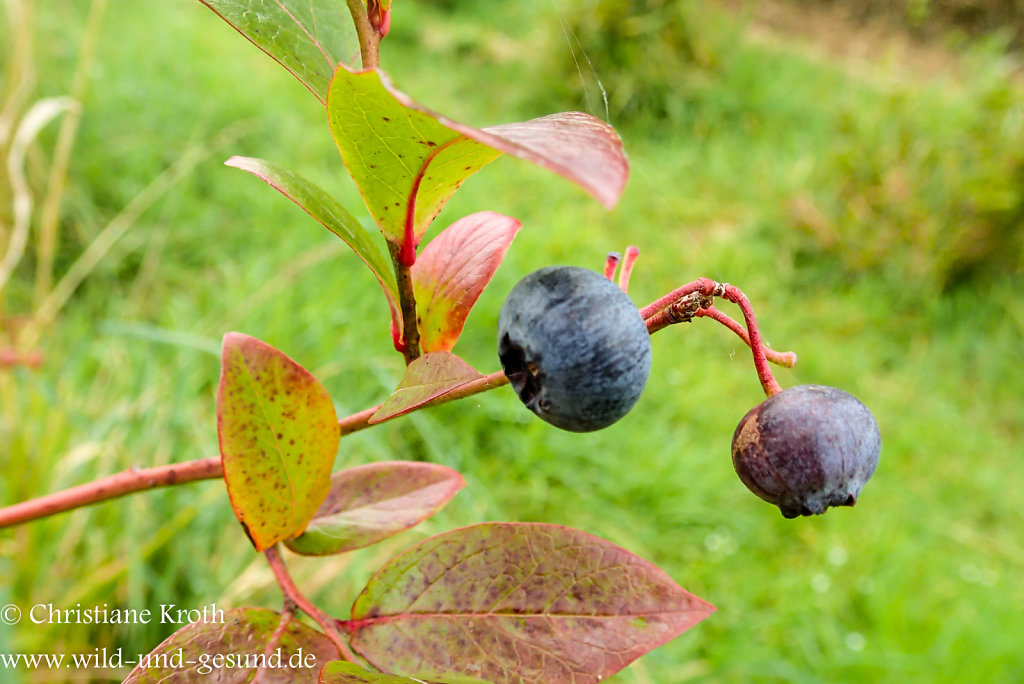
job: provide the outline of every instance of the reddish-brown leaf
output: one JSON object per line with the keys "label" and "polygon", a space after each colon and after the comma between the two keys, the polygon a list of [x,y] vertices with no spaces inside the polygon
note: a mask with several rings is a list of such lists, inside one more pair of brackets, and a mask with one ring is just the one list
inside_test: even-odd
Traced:
{"label": "reddish-brown leaf", "polygon": [[711,605],[681,588],[660,569],[622,548],[577,530],[546,524],[489,523],[456,530],[425,540],[379,570],[356,600],[348,626],[355,650],[378,668],[395,673],[460,674],[481,677],[499,684],[558,683],[589,684],[606,678],[646,652],[681,634],[715,610]]}
{"label": "reddish-brown leaf", "polygon": [[189,623],[169,637],[149,654],[141,659],[125,680],[125,684],[207,684],[214,682],[225,684],[240,684],[251,682],[255,673],[265,665],[260,682],[285,684],[318,682],[321,667],[338,657],[337,649],[326,636],[293,618],[275,638],[282,616],[274,611],[257,608],[239,608],[227,610],[211,609],[205,620]]}
{"label": "reddish-brown leaf", "polygon": [[610,210],[616,205],[627,180],[629,169],[620,138],[613,127],[593,115],[576,111],[557,113],[523,122],[498,125],[481,129],[486,134],[478,139],[512,155],[546,168],[578,184]]}
{"label": "reddish-brown leaf", "polygon": [[229,333],[224,337],[222,349],[222,371],[218,395],[218,433],[227,490],[235,513],[256,548],[261,551],[282,540],[295,536],[306,527],[329,490],[331,471],[340,439],[340,431],[332,401],[324,387],[307,371],[281,352],[255,338],[238,333]]}
{"label": "reddish-brown leaf", "polygon": [[479,212],[460,219],[444,230],[429,242],[415,263],[412,269],[421,345],[425,352],[451,350],[461,333],[471,309],[499,266],[522,224],[516,219],[493,212]]}
{"label": "reddish-brown leaf", "polygon": [[303,555],[328,555],[368,546],[416,525],[435,514],[466,484],[460,473],[444,466],[429,463],[396,461],[374,463],[341,470],[333,474],[330,493],[302,535],[284,542],[290,549]]}
{"label": "reddish-brown leaf", "polygon": [[372,424],[406,413],[434,399],[441,397],[466,384],[483,376],[457,356],[449,352],[440,351],[425,354],[408,365],[398,387],[368,422]]}

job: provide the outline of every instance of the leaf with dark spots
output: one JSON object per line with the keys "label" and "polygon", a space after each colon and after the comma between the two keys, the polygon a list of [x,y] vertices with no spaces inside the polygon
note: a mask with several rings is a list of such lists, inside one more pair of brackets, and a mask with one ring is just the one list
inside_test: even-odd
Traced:
{"label": "leaf with dark spots", "polygon": [[371,672],[354,664],[341,661],[334,661],[326,664],[321,671],[319,684],[492,684],[479,679],[459,676],[445,677],[413,678],[381,673]]}
{"label": "leaf with dark spots", "polygon": [[217,401],[218,435],[228,493],[235,513],[257,550],[262,551],[278,542],[296,535],[306,527],[329,490],[331,471],[340,439],[340,430],[331,398],[316,378],[283,353],[252,337],[238,333],[228,333],[224,338],[222,348],[222,368]]}
{"label": "leaf with dark spots", "polygon": [[336,0],[200,0],[245,37],[288,70],[322,102],[326,102],[328,84],[337,64],[359,57],[359,49],[354,27],[349,15]]}
{"label": "leaf with dark spots", "polygon": [[387,239],[409,251],[418,245],[434,217],[467,178],[504,152],[529,161],[575,182],[610,209],[617,201],[628,177],[628,166],[619,137],[611,126],[588,114],[577,112],[555,114],[524,122],[480,129],[461,124],[425,108],[392,86],[386,75],[378,70],[354,72],[342,66],[337,71],[329,86],[327,107],[330,127],[347,168],[359,188],[373,218]]}
{"label": "leaf with dark spots", "polygon": [[580,531],[549,524],[490,523],[459,529],[425,540],[386,565],[370,581],[353,606],[351,620],[345,623],[355,650],[377,668],[395,673],[458,674],[482,677],[498,684],[546,682],[594,683],[603,680],[648,651],[678,636],[714,611],[714,607],[680,587],[660,569],[620,547]]}
{"label": "leaf with dark spots", "polygon": [[283,617],[274,611],[258,608],[237,608],[233,609],[210,609],[204,620],[189,623],[170,636],[147,656],[142,658],[125,680],[125,684],[202,684],[213,682],[224,684],[240,684],[251,682],[255,674],[264,666],[259,681],[272,684],[317,683],[321,667],[338,657],[337,649],[326,636],[297,620],[291,619],[280,633],[275,636]]}
{"label": "leaf with dark spots", "polygon": [[381,407],[369,420],[370,425],[407,413],[428,402],[441,397],[470,382],[483,376],[456,355],[445,351],[426,353],[408,365],[397,388]]}
{"label": "leaf with dark spots", "polygon": [[338,553],[370,545],[405,530],[434,515],[466,484],[460,473],[441,465],[419,462],[379,462],[338,471],[332,477],[330,493],[302,535],[284,542],[291,550],[304,555],[325,555]]}
{"label": "leaf with dark spots", "polygon": [[460,336],[471,309],[499,266],[522,224],[516,219],[492,212],[480,212],[460,219],[438,234],[426,247],[412,268],[413,283],[419,321],[420,342],[424,351],[450,351]]}

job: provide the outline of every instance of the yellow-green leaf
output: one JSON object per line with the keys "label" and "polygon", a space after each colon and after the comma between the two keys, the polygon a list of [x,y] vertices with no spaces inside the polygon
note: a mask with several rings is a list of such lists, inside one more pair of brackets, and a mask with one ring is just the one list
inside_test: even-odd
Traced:
{"label": "yellow-green leaf", "polygon": [[316,378],[283,353],[252,337],[238,333],[228,333],[224,338],[222,348],[222,368],[218,396],[218,433],[226,484],[233,509],[257,550],[261,551],[303,531],[328,493],[331,471],[340,439],[340,430],[331,398]]}
{"label": "yellow-green leaf", "polygon": [[353,71],[340,65],[331,82],[327,102],[329,125],[349,172],[357,184],[373,218],[387,239],[403,247],[403,260],[410,265],[415,261],[414,251],[434,217],[464,180],[504,152],[548,169],[580,185],[609,208],[617,202],[629,174],[620,139],[612,127],[587,113],[571,112],[551,115],[524,122],[479,129],[455,122],[420,105],[393,86],[381,70]]}

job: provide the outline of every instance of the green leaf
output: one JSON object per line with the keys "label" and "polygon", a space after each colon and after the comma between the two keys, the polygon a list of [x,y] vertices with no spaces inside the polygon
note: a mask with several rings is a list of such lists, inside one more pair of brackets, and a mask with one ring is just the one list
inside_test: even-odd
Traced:
{"label": "green leaf", "polygon": [[415,258],[413,253],[431,222],[457,188],[472,174],[505,152],[554,171],[584,188],[609,208],[615,205],[628,177],[628,167],[619,137],[611,126],[588,114],[577,112],[556,114],[525,122],[480,129],[465,126],[426,109],[392,86],[384,73],[378,70],[354,72],[342,66],[337,70],[328,90],[328,113],[330,128],[351,176],[359,186],[370,213],[387,239],[403,247],[403,258],[410,266]]}
{"label": "green leaf", "polygon": [[421,345],[425,352],[451,350],[461,333],[471,309],[499,266],[521,225],[516,219],[492,212],[480,212],[460,219],[444,230],[428,243],[412,268]]}
{"label": "green leaf", "polygon": [[332,477],[330,493],[302,535],[284,542],[292,551],[306,555],[325,555],[339,553],[373,544],[413,526],[435,514],[466,484],[460,473],[441,465],[419,462],[378,462],[337,471]]}
{"label": "green leaf", "polygon": [[483,376],[457,356],[449,352],[430,352],[416,359],[406,367],[405,373],[397,388],[381,407],[369,420],[370,425],[407,413],[424,404]]}
{"label": "green leaf", "polygon": [[200,0],[240,33],[293,74],[322,102],[326,102],[328,85],[337,64],[359,54],[358,42],[350,15],[341,0]]}
{"label": "green leaf", "polygon": [[395,675],[371,672],[357,665],[341,661],[335,661],[326,664],[320,673],[320,684],[491,684],[482,680],[466,677],[418,678],[412,678]]}
{"label": "green leaf", "polygon": [[379,241],[379,237],[364,228],[360,222],[324,190],[315,184],[282,167],[264,160],[233,155],[225,164],[248,172],[260,178],[287,197],[348,244],[371,270],[383,289],[392,313],[392,319],[400,323],[402,319],[400,313],[396,283],[390,260]]}
{"label": "green leaf", "polygon": [[266,665],[262,682],[317,683],[322,666],[338,656],[337,649],[326,636],[294,619],[290,620],[279,635],[274,637],[283,617],[279,613],[261,608],[241,608],[222,610],[212,608],[205,620],[189,623],[170,636],[147,656],[142,658],[125,680],[125,684],[205,684],[212,682],[227,684],[249,683],[261,665]]}
{"label": "green leaf", "polygon": [[355,602],[347,626],[353,648],[376,668],[394,673],[459,674],[482,677],[498,684],[529,682],[569,682],[591,684],[607,678],[644,653],[676,637],[712,613],[714,607],[681,588],[660,569],[616,545],[580,531],[549,524],[489,523],[459,529],[425,540],[386,565],[371,580]]}
{"label": "green leaf", "polygon": [[340,431],[332,401],[327,392],[311,374],[278,350],[252,337],[238,333],[227,333],[222,343],[222,368],[218,396],[218,434],[228,492],[235,513],[257,550],[261,551],[304,530],[329,491],[330,475],[340,439]]}

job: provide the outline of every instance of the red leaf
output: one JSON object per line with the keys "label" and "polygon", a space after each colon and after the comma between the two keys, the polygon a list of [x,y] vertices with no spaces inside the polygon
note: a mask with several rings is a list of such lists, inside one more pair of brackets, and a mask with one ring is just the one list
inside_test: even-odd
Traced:
{"label": "red leaf", "polygon": [[235,513],[258,551],[302,532],[326,496],[330,485],[330,475],[340,439],[340,430],[331,398],[316,378],[283,353],[252,337],[238,333],[227,333],[223,339],[221,376],[218,395],[218,435],[228,493]]}
{"label": "red leaf", "polygon": [[318,682],[320,669],[326,663],[337,658],[337,649],[326,636],[297,620],[291,619],[282,632],[275,637],[282,616],[274,611],[257,608],[238,608],[227,610],[211,610],[205,621],[192,622],[171,635],[147,656],[143,658],[124,681],[128,684],[207,683],[242,684],[250,681],[262,664],[267,664],[259,682],[287,684],[307,682],[311,684]]}
{"label": "red leaf", "polygon": [[421,343],[423,351],[450,351],[460,335],[471,309],[499,266],[521,225],[516,219],[492,212],[480,212],[460,219],[444,230],[429,242],[412,269]]}
{"label": "red leaf", "polygon": [[408,365],[398,387],[368,422],[372,424],[407,413],[424,404],[483,376],[457,356],[449,352],[438,351],[425,354]]}
{"label": "red leaf", "polygon": [[395,673],[462,674],[481,677],[497,684],[532,682],[588,684],[606,678],[646,652],[674,638],[713,612],[714,607],[681,588],[659,568],[619,547],[578,530],[544,524],[489,523],[456,530],[425,540],[385,566],[374,576],[354,604],[348,626],[354,649],[379,669]]}
{"label": "red leaf", "polygon": [[303,534],[285,542],[290,549],[303,555],[328,555],[368,546],[411,527],[434,515],[466,484],[459,472],[437,464],[397,461],[376,463],[340,470],[333,475],[330,493]]}
{"label": "red leaf", "polygon": [[581,112],[562,112],[524,122],[506,124],[480,129],[488,136],[493,136],[493,140],[480,136],[479,140],[498,149],[548,169],[576,183],[601,202],[609,210],[616,205],[627,180],[629,169],[620,138],[612,126],[592,115]]}

